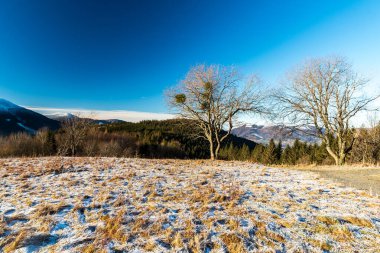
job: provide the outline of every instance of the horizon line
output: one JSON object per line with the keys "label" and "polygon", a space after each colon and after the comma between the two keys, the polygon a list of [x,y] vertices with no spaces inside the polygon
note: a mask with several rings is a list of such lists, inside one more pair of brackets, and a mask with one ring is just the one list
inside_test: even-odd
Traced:
{"label": "horizon line", "polygon": [[37,112],[46,116],[57,114],[65,114],[69,113],[74,114],[78,114],[96,119],[100,120],[104,120],[117,119],[132,122],[138,122],[144,120],[161,120],[170,119],[175,118],[176,114],[166,113],[145,112],[141,111],[117,110],[106,110],[78,108],[62,108],[44,107],[26,106],[22,106],[28,109]]}

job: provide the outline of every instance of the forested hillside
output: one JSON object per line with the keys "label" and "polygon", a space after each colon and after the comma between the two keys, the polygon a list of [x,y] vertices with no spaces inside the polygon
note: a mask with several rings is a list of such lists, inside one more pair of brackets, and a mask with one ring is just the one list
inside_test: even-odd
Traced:
{"label": "forested hillside", "polygon": [[[205,159],[209,157],[209,149],[207,141],[200,137],[198,127],[189,120],[182,120],[178,119],[159,121],[154,120],[150,121],[144,121],[137,123],[121,122],[103,125],[96,125],[85,119],[72,118],[62,124],[62,128],[55,132],[44,130],[38,131],[35,135],[31,135],[24,133],[19,133],[0,138],[0,156],[4,157],[11,156],[39,156],[54,155],[97,156],[115,156],[134,157],[157,158],[187,158],[194,159],[196,158]],[[231,135],[222,143],[222,148],[225,149],[230,146],[239,149],[243,149],[253,150],[257,144],[245,139]]]}
{"label": "forested hillside", "polygon": [[[200,128],[190,120],[176,119],[159,121],[155,120],[149,121],[144,121],[137,123],[129,123],[131,122],[110,124],[99,127],[99,130],[104,133],[115,135],[127,135],[131,138],[135,138],[136,151],[139,156],[146,157],[165,157],[188,158],[209,158],[209,151],[208,142],[200,136]],[[228,145],[232,145],[237,148],[247,147],[249,150],[253,150],[257,144],[252,141],[232,135],[230,135],[221,146],[225,149]]]}

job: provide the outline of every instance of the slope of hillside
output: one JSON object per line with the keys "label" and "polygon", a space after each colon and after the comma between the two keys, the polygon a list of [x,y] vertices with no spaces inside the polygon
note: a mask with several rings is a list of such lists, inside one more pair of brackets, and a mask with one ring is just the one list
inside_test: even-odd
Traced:
{"label": "slope of hillside", "polygon": [[31,159],[0,159],[0,200],[0,252],[83,252],[322,252],[380,252],[380,199],[365,192],[341,186],[310,172],[269,168],[250,163],[194,161],[102,158],[52,158]]}
{"label": "slope of hillside", "polygon": [[[201,131],[193,121],[185,119],[171,119],[167,120],[148,120],[135,123],[129,122],[117,123],[100,126],[98,127],[103,131],[109,133],[127,134],[134,136],[138,139],[139,144],[142,144],[141,154],[147,153],[157,153],[160,151],[154,152],[155,149],[165,146],[169,147],[178,154],[174,158],[209,158],[209,144],[204,138],[200,138],[195,133]],[[257,144],[255,142],[247,139],[232,135],[231,135],[222,143],[222,147],[228,146],[231,142],[236,147],[240,148],[245,144],[251,151]],[[143,147],[145,143],[147,147]]]}
{"label": "slope of hillside", "polygon": [[40,114],[14,104],[4,99],[0,99],[0,135],[7,135],[11,133],[24,132],[31,133],[35,133],[39,129],[44,128],[48,128],[52,130],[55,130],[59,128],[60,124],[59,122],[48,118]]}

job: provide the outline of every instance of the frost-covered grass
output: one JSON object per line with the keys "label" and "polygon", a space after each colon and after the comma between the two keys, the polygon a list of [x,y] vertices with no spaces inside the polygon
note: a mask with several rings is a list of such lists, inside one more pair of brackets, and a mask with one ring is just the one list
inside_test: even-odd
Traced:
{"label": "frost-covered grass", "polygon": [[220,162],[102,158],[38,158],[34,159],[0,159],[0,252],[12,252],[16,250],[23,252],[108,252],[116,251],[137,252],[307,252],[380,252],[380,199],[358,190],[347,188],[322,178],[313,172],[268,168],[244,162]]}

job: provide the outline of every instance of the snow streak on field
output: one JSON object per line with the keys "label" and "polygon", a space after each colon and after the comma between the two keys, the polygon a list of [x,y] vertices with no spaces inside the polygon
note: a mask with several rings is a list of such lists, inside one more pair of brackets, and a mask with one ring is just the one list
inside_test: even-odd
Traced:
{"label": "snow streak on field", "polygon": [[380,252],[380,199],[369,195],[365,192],[339,186],[310,172],[266,168],[248,163],[236,162],[219,162],[127,159],[99,158],[44,158],[40,159],[0,159],[0,252],[12,252],[16,250],[23,252],[150,252],[345,252]]}

